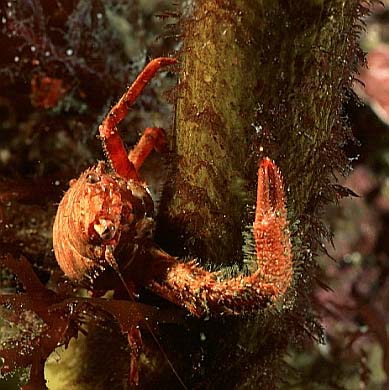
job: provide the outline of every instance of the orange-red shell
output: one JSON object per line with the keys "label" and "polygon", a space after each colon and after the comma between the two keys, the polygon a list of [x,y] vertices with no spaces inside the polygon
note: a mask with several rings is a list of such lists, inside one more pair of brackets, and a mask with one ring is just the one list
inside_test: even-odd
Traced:
{"label": "orange-red shell", "polygon": [[[68,277],[74,280],[81,280],[87,277],[94,277],[107,266],[107,249],[115,256],[125,248],[126,257],[129,259],[140,246],[140,241],[149,238],[152,234],[154,224],[153,219],[153,202],[145,187],[134,181],[126,181],[116,175],[107,173],[104,163],[100,162],[97,166],[85,171],[78,180],[72,181],[69,189],[65,194],[58,208],[53,228],[53,245],[56,258],[61,268]],[[107,228],[105,232],[98,228],[103,222]]]}

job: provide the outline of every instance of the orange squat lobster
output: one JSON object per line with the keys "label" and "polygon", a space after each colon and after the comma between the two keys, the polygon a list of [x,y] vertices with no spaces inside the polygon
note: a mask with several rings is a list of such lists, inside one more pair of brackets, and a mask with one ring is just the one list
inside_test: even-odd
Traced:
{"label": "orange squat lobster", "polygon": [[[72,181],[58,208],[53,230],[53,242],[56,259],[64,272],[70,279],[86,284],[96,290],[114,289],[117,294],[130,294],[133,300],[138,288],[145,286],[158,295],[184,308],[197,317],[216,314],[237,315],[253,311],[279,299],[286,291],[291,282],[293,270],[291,245],[289,236],[282,176],[275,164],[267,156],[259,162],[256,214],[253,228],[256,250],[257,270],[248,276],[241,275],[230,279],[222,279],[220,273],[205,270],[195,261],[181,261],[160,249],[152,239],[155,225],[153,201],[146,186],[139,177],[138,171],[145,159],[153,149],[162,150],[165,145],[165,132],[159,128],[147,128],[136,147],[128,155],[116,126],[125,116],[139,94],[161,67],[177,63],[174,58],[156,58],[148,64],[115,106],[111,110],[99,127],[100,137],[111,165],[112,171],[102,162],[84,172],[79,179]],[[127,333],[132,352],[130,382],[138,383],[137,361],[141,344],[140,331],[135,328]]]}

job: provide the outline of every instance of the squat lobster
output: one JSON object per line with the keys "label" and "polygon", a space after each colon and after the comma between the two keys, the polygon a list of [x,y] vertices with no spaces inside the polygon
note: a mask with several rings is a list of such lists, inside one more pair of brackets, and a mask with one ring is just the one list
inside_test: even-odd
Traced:
{"label": "squat lobster", "polygon": [[[84,172],[79,179],[71,181],[71,185],[59,205],[53,229],[53,244],[57,262],[68,277],[82,283],[92,283],[95,290],[115,289],[119,293],[118,278],[122,281],[128,293],[133,296],[139,287],[145,286],[162,297],[184,308],[197,317],[218,314],[237,315],[255,310],[279,299],[289,287],[292,277],[292,252],[289,234],[282,176],[275,164],[267,156],[259,162],[256,214],[253,228],[256,250],[257,270],[250,275],[242,275],[229,279],[222,279],[219,273],[205,270],[195,261],[184,262],[166,253],[153,242],[154,225],[154,204],[146,186],[139,177],[138,171],[145,159],[153,149],[162,150],[165,144],[165,132],[159,128],[147,128],[137,145],[128,155],[116,126],[125,116],[135,100],[160,67],[175,64],[176,60],[172,58],[156,58],[148,64],[103,121],[99,128],[100,137],[111,165],[112,171],[102,162]],[[135,328],[127,334],[132,352],[130,382],[138,383],[137,361],[141,344],[140,332]]]}

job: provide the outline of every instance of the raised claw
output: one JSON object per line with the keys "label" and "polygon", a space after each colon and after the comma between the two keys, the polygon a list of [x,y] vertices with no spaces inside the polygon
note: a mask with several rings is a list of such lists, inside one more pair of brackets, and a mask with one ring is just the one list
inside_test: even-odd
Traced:
{"label": "raised claw", "polygon": [[290,234],[288,230],[287,214],[282,176],[278,168],[270,158],[266,157],[260,161],[258,172],[257,203],[255,219],[253,226],[254,235],[259,272],[264,276],[266,281],[271,282],[277,281],[278,287],[281,293],[284,292],[290,283],[292,272],[292,251],[290,239]]}
{"label": "raised claw", "polygon": [[185,308],[197,317],[214,314],[235,315],[256,310],[260,307],[266,307],[267,303],[277,301],[286,291],[291,284],[293,273],[293,257],[288,226],[282,175],[273,161],[266,157],[260,161],[258,173],[257,208],[253,230],[256,247],[256,254],[257,270],[249,276],[240,275],[231,279],[220,279],[219,272],[210,272],[198,265],[196,261],[182,262],[158,249],[150,252],[155,259],[155,263],[165,264],[166,270],[166,277],[160,281],[152,280],[149,286],[153,291],[174,303]]}

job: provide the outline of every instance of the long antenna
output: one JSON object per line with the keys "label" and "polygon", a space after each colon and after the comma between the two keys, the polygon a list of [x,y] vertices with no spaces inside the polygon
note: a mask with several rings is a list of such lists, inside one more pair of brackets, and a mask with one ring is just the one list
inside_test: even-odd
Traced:
{"label": "long antenna", "polygon": [[[106,249],[105,257],[108,263],[113,269],[117,274],[129,296],[132,301],[136,303],[132,293],[129,288],[125,281],[123,276],[119,268],[116,260],[113,255],[112,249],[109,245]],[[163,356],[166,360],[172,371],[181,385],[184,390],[189,390],[174,367],[174,366],[165,351],[160,343],[151,327],[146,320],[145,323],[147,329],[160,350]]]}

